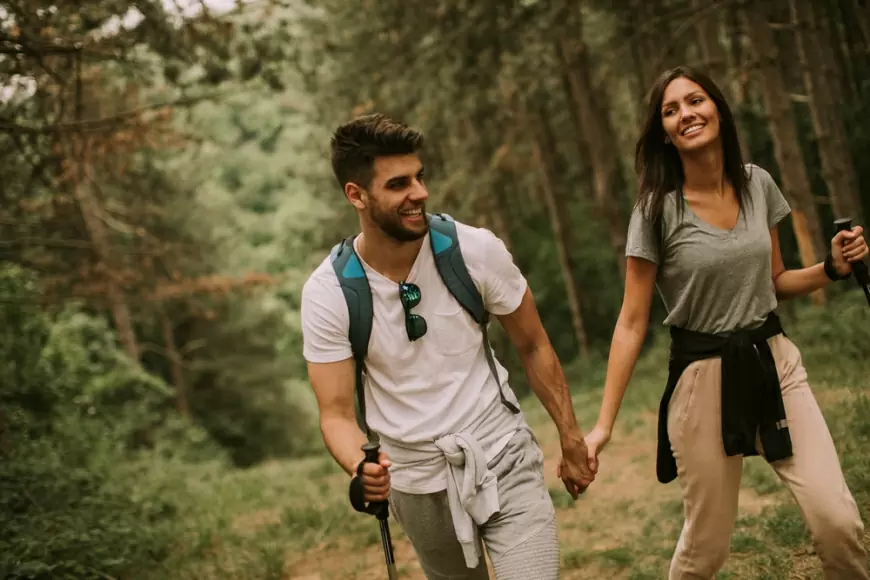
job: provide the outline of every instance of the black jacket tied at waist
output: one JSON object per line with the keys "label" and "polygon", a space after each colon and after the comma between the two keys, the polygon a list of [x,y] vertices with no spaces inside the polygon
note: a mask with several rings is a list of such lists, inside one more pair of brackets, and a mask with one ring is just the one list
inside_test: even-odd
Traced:
{"label": "black jacket tied at waist", "polygon": [[661,483],[668,483],[677,477],[676,462],[672,454],[667,429],[667,416],[669,401],[683,372],[692,362],[717,356],[722,358],[721,396],[723,445],[726,455],[759,455],[754,444],[759,433],[766,461],[774,461],[792,456],[792,448],[776,366],[767,339],[784,333],[778,317],[772,312],[759,328],[723,334],[708,334],[671,326],[671,352],[667,385],[660,404],[658,426],[657,477]]}

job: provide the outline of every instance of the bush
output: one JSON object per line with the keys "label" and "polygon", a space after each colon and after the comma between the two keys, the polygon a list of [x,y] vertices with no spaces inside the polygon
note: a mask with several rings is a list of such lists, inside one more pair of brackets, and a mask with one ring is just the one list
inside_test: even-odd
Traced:
{"label": "bush", "polygon": [[52,316],[31,305],[36,294],[32,280],[21,270],[0,268],[0,329],[0,381],[4,385],[0,398],[6,424],[5,454],[0,465],[0,573],[5,578],[117,577],[130,570],[146,570],[165,558],[174,540],[174,519],[179,506],[162,499],[157,480],[150,473],[161,459],[182,455],[221,458],[220,453],[201,431],[166,413],[171,401],[171,389],[126,359],[105,322],[71,308]]}
{"label": "bush", "polygon": [[[810,380],[815,385],[814,377],[846,384],[866,384],[866,362],[870,357],[870,309],[862,292],[851,286],[847,290],[834,295],[825,307],[821,308],[804,305],[798,309],[793,317],[784,317],[783,323],[786,333],[796,344],[801,351],[804,363],[810,373]],[[839,364],[830,364],[833,356]]]}

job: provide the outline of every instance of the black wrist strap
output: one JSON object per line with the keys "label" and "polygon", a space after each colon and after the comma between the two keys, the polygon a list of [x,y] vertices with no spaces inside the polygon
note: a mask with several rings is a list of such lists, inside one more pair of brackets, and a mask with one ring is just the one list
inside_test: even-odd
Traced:
{"label": "black wrist strap", "polygon": [[843,276],[839,275],[835,268],[833,264],[833,258],[831,253],[829,253],[826,258],[824,262],[824,270],[826,275],[830,280],[834,281],[838,281],[848,279],[851,275],[851,271]]}

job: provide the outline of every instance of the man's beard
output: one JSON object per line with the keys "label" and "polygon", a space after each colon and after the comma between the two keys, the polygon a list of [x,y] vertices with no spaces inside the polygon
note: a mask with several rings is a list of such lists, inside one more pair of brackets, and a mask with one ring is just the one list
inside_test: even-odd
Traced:
{"label": "man's beard", "polygon": [[[399,242],[411,242],[423,238],[428,232],[428,227],[424,227],[419,231],[409,229],[403,226],[401,216],[396,212],[384,211],[379,207],[376,206],[371,208],[370,216],[373,222],[388,236]],[[423,212],[423,224],[428,226],[428,217],[425,211],[425,207],[421,206],[420,208]]]}

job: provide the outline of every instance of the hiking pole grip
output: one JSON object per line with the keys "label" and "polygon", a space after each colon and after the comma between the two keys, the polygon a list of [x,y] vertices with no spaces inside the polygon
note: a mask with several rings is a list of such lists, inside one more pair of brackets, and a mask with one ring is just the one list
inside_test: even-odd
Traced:
{"label": "hiking pole grip", "polygon": [[[379,444],[371,441],[365,444],[361,448],[365,455],[364,462],[367,463],[379,463]],[[387,501],[379,501],[375,502],[370,502],[370,513],[374,513],[379,520],[385,520],[388,516]]]}
{"label": "hiking pole grip", "polygon": [[[868,268],[865,262],[862,260],[855,262],[851,262],[852,270],[858,283],[863,287],[864,286],[870,284],[870,276],[868,276]],[[849,218],[841,218],[834,221],[836,232],[852,230],[852,220]]]}
{"label": "hiking pole grip", "polygon": [[[869,305],[870,305],[870,274],[866,263],[862,260],[854,262],[850,262],[855,278],[859,286],[862,290]],[[847,218],[843,218],[834,221],[837,232],[851,229],[851,219]]]}
{"label": "hiking pole grip", "polygon": [[378,463],[379,453],[379,444],[372,442],[368,442],[361,448],[365,455],[364,461],[368,463]]}

